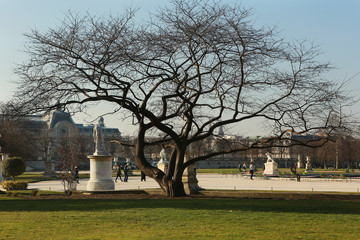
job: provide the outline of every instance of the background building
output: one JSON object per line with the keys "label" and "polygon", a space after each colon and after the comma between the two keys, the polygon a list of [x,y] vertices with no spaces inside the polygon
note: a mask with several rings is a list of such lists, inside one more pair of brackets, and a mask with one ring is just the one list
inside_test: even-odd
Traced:
{"label": "background building", "polygon": [[[55,162],[55,167],[62,159],[62,152],[65,144],[70,144],[77,145],[80,158],[79,162],[83,169],[90,167],[86,156],[94,152],[94,147],[93,132],[94,124],[83,124],[74,122],[70,114],[61,110],[58,110],[46,115],[32,115],[24,117],[21,121],[21,128],[29,133],[31,137],[31,142],[33,154],[30,158],[26,159],[28,170],[40,171],[44,170],[44,161],[50,158]],[[109,128],[105,126],[104,118],[100,116],[99,123],[103,128],[103,133],[105,142],[110,153],[114,154],[116,152],[108,141],[119,139],[121,134],[118,128]],[[49,151],[49,146],[51,146],[51,154]]]}

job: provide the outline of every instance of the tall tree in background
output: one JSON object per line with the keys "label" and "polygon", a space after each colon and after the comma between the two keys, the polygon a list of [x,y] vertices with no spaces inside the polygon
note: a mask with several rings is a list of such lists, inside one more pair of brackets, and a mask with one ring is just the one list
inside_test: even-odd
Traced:
{"label": "tall tree in background", "polygon": [[26,127],[26,122],[22,119],[17,117],[15,118],[9,115],[0,115],[0,136],[1,134],[0,140],[1,152],[10,154],[10,156],[23,158],[25,161],[30,160],[36,160],[36,157],[34,149],[38,148],[37,147],[34,140],[36,137]]}
{"label": "tall tree in background", "polygon": [[76,182],[75,175],[76,167],[79,167],[81,158],[81,146],[79,136],[76,134],[61,136],[61,138],[59,141],[59,150],[61,157],[61,162],[59,166],[61,171],[60,175],[64,187],[64,191],[67,195],[71,195],[72,187]]}
{"label": "tall tree in background", "polygon": [[[321,131],[325,137],[336,127],[329,121],[334,113],[340,114],[336,105],[344,99],[337,85],[321,77],[331,68],[327,63],[318,63],[319,48],[305,41],[290,43],[278,36],[275,28],[257,27],[251,20],[251,11],[238,5],[198,0],[173,0],[169,8],[164,8],[152,16],[150,22],[139,25],[134,19],[136,11],[130,10],[120,17],[97,17],[68,14],[62,24],[45,32],[34,30],[27,36],[29,43],[26,49],[30,59],[16,70],[21,78],[18,97],[14,102],[22,104],[14,106],[27,112],[42,111],[66,106],[74,111],[86,109],[92,103],[107,102],[114,107],[114,113],[127,112],[138,127],[135,146],[135,163],[140,170],[157,181],[164,191],[171,196],[185,196],[182,180],[183,170],[191,164],[219,155],[256,148],[269,147],[277,139],[289,139],[294,144],[307,145],[306,141],[295,143],[289,133],[313,133]],[[273,131],[272,138],[256,141],[250,144],[226,145],[217,151],[206,152],[184,161],[186,153],[191,145],[216,134],[221,126],[236,124],[263,119]],[[158,143],[167,143],[172,149],[167,174],[152,166],[145,159],[144,148],[155,143],[145,139],[149,136],[159,135],[164,136]]]}

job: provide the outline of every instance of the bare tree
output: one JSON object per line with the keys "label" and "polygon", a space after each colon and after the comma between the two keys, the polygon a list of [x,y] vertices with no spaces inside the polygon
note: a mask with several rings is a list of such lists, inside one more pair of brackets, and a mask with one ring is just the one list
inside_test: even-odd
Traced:
{"label": "bare tree", "polygon": [[[338,85],[321,77],[331,68],[328,63],[320,63],[316,60],[320,53],[317,47],[305,41],[290,43],[282,39],[277,33],[275,28],[257,27],[251,22],[251,11],[235,5],[198,0],[173,0],[169,8],[164,8],[152,16],[151,21],[140,26],[134,21],[135,11],[129,10],[124,16],[103,18],[68,14],[60,26],[43,33],[35,30],[25,36],[30,40],[27,49],[30,59],[16,70],[21,78],[17,102],[22,102],[22,109],[30,111],[41,111],[63,106],[76,110],[83,110],[91,104],[102,101],[114,105],[114,112],[128,112],[138,127],[135,146],[135,163],[140,170],[157,181],[163,190],[170,196],[185,196],[182,180],[183,171],[189,165],[212,157],[255,148],[270,147],[275,139],[288,139],[287,132],[314,133],[321,130],[328,134],[336,127],[329,120],[334,113],[338,114],[337,105],[343,98]],[[184,161],[185,154],[191,145],[214,135],[221,126],[241,123],[250,119],[263,119],[273,130],[273,137],[235,146],[227,145],[217,151],[206,152]],[[165,143],[172,148],[167,174],[147,162],[144,152],[145,147]],[[160,140],[147,141],[149,135],[164,137]],[[290,138],[295,143],[304,145],[308,142],[297,142]]]}
{"label": "bare tree", "polygon": [[59,144],[59,148],[61,156],[61,162],[60,166],[61,172],[60,176],[64,187],[64,191],[66,195],[71,195],[72,187],[75,183],[75,175],[76,167],[78,167],[80,163],[81,147],[79,143],[79,139],[75,136],[64,136],[60,138]]}
{"label": "bare tree", "polygon": [[8,115],[0,115],[0,132],[1,136],[0,141],[1,150],[3,153],[7,153],[11,156],[21,157],[25,160],[32,160],[36,159],[35,154],[37,147],[34,141],[36,137],[24,125],[27,123],[23,119],[19,118],[14,118]]}

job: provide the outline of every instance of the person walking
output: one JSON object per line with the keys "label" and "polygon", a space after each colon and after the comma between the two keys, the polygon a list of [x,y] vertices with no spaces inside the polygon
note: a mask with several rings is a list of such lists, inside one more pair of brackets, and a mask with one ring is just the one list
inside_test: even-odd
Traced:
{"label": "person walking", "polygon": [[254,165],[252,164],[254,163],[250,163],[249,170],[250,168],[250,179],[253,180],[253,176],[255,169]]}
{"label": "person walking", "polygon": [[146,181],[146,176],[144,172],[142,170],[141,172],[141,181]]}
{"label": "person walking", "polygon": [[117,167],[117,173],[115,181],[117,184],[117,179],[120,178],[120,181],[123,182],[122,178],[121,177],[121,167],[119,164]]}
{"label": "person walking", "polygon": [[125,165],[124,168],[124,182],[127,182],[128,180],[128,165]]}
{"label": "person walking", "polygon": [[77,166],[75,166],[75,170],[74,177],[75,181],[79,184],[79,170]]}
{"label": "person walking", "polygon": [[238,165],[238,169],[241,174],[241,169],[242,167],[240,162]]}
{"label": "person walking", "polygon": [[246,171],[246,163],[244,161],[243,165],[243,169],[245,173]]}

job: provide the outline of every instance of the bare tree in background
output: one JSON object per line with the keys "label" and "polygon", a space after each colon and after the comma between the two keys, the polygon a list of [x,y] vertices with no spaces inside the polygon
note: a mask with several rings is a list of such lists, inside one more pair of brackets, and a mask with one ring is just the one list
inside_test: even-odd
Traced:
{"label": "bare tree in background", "polygon": [[66,195],[71,195],[73,188],[74,184],[76,184],[75,175],[75,167],[78,167],[80,163],[81,150],[80,149],[81,147],[79,143],[77,136],[73,136],[67,135],[69,136],[64,136],[60,138],[59,145],[59,151],[61,156],[61,160],[60,167],[61,171],[60,175],[64,187],[64,191]]}
{"label": "bare tree in background", "polygon": [[[130,10],[120,17],[97,17],[68,14],[62,24],[43,33],[35,30],[26,35],[29,43],[26,49],[30,59],[16,70],[21,78],[18,97],[13,103],[20,103],[21,109],[30,112],[47,110],[65,106],[74,111],[86,109],[92,103],[107,102],[114,107],[114,113],[128,113],[138,127],[135,146],[135,163],[140,170],[157,181],[163,190],[170,196],[185,196],[182,180],[183,171],[189,165],[212,157],[255,148],[269,147],[277,139],[289,139],[294,144],[307,145],[306,141],[297,142],[284,133],[315,133],[320,131],[327,137],[339,124],[333,125],[329,120],[333,114],[341,114],[336,106],[344,99],[336,83],[323,79],[323,74],[332,68],[326,63],[319,63],[317,59],[320,53],[318,48],[311,43],[304,41],[288,43],[278,35],[275,28],[256,27],[251,20],[251,11],[240,6],[199,0],[173,0],[169,8],[163,8],[153,15],[150,22],[139,25],[134,19],[136,11]],[[221,126],[239,124],[250,120],[264,120],[273,131],[271,138],[255,141],[250,144],[226,145],[217,151],[206,152],[184,161],[184,156],[190,145],[203,141],[216,133]],[[167,174],[150,165],[145,158],[144,150],[148,145],[167,143],[172,149]],[[145,137],[163,135],[162,141],[151,142]]]}
{"label": "bare tree in background", "polygon": [[24,119],[18,117],[14,118],[9,115],[0,115],[0,132],[1,136],[0,141],[0,145],[2,148],[0,152],[7,153],[11,156],[20,157],[26,161],[29,160],[35,160],[36,157],[34,149],[36,149],[39,147],[34,143],[37,141],[34,141],[36,137],[25,127],[25,123]]}

